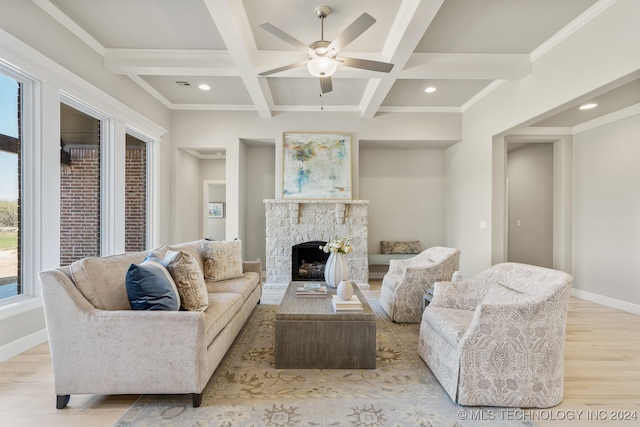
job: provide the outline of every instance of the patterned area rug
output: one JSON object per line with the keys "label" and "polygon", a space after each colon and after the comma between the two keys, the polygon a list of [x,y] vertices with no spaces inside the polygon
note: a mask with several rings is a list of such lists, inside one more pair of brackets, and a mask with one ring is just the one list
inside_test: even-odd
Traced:
{"label": "patterned area rug", "polygon": [[377,367],[373,370],[287,370],[274,368],[274,337],[276,305],[258,305],[205,389],[201,408],[192,408],[190,396],[143,395],[116,424],[117,427],[168,426],[266,426],[270,427],[303,426],[460,426],[529,426],[534,424],[509,420],[502,421],[495,416],[496,408],[469,408],[454,404],[417,353],[419,324],[404,325],[391,323],[375,299],[368,301],[376,313],[377,339]]}

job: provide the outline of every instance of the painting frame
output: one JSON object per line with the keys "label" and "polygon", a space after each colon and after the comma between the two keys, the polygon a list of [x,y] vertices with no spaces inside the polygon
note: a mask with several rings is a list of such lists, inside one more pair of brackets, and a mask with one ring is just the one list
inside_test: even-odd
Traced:
{"label": "painting frame", "polygon": [[350,200],[352,196],[351,147],[351,134],[343,132],[284,132],[282,140],[283,165],[282,186],[282,199],[333,200]]}
{"label": "painting frame", "polygon": [[208,205],[208,217],[211,218],[224,218],[224,202],[209,202]]}

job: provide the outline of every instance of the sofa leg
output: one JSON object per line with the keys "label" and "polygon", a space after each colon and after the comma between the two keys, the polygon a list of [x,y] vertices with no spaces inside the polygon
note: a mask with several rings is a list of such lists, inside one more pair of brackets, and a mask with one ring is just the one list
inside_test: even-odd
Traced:
{"label": "sofa leg", "polygon": [[56,409],[62,409],[66,407],[70,399],[70,395],[57,395],[56,398]]}
{"label": "sofa leg", "polygon": [[193,407],[195,408],[200,407],[202,399],[202,393],[193,393],[192,396]]}

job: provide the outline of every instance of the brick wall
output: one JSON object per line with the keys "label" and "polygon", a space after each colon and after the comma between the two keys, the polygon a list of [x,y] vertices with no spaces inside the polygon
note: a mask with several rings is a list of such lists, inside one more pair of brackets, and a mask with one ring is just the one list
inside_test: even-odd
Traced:
{"label": "brick wall", "polygon": [[[61,173],[61,221],[60,264],[64,266],[84,257],[100,255],[100,155],[98,147],[70,148],[71,164],[62,168]],[[146,150],[142,148],[126,149],[125,166],[125,251],[138,251],[146,249]]]}
{"label": "brick wall", "polygon": [[60,265],[64,266],[84,257],[100,255],[100,153],[98,148],[93,147],[73,148],[69,150],[71,158],[71,164],[61,168],[61,200]]}
{"label": "brick wall", "polygon": [[141,251],[146,249],[146,150],[144,146],[140,148],[126,149],[125,202],[125,251]]}

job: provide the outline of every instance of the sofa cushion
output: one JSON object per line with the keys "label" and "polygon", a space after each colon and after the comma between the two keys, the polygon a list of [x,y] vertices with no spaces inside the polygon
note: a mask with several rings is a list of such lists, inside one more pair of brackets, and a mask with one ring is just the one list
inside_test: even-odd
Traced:
{"label": "sofa cushion", "polygon": [[240,310],[244,301],[240,295],[233,293],[213,293],[209,295],[210,304],[208,309],[204,312],[205,332],[206,345],[209,346],[215,338],[229,323]]}
{"label": "sofa cushion", "polygon": [[207,241],[203,240],[201,245],[204,262],[204,276],[206,280],[215,281],[238,278],[242,276],[242,245],[240,240],[228,241]]}
{"label": "sofa cushion", "polygon": [[207,309],[208,305],[208,296],[202,272],[196,259],[189,254],[183,251],[173,251],[169,250],[163,259],[163,263],[169,271],[174,280],[179,292],[181,301],[181,308],[191,311],[203,311]]}
{"label": "sofa cushion", "polygon": [[204,267],[203,263],[202,254],[201,243],[203,240],[194,241],[170,245],[161,246],[152,250],[151,253],[162,260],[168,251],[182,251],[187,253],[193,257],[196,261],[201,270],[204,271]]}
{"label": "sofa cushion", "polygon": [[421,253],[420,241],[400,241],[396,242],[392,241],[381,241],[381,254],[417,254]]}
{"label": "sofa cushion", "polygon": [[130,252],[110,256],[85,258],[74,262],[70,265],[71,274],[74,282],[79,290],[95,308],[105,310],[126,310],[131,309],[125,284],[126,273],[132,263],[140,263],[146,258],[147,252]]}
{"label": "sofa cushion", "polygon": [[427,322],[438,334],[454,347],[457,347],[461,338],[468,329],[473,319],[475,311],[453,309],[441,307],[436,307],[429,305],[423,314],[423,322]]}
{"label": "sofa cushion", "polygon": [[242,295],[242,301],[246,301],[247,299],[255,289],[260,282],[260,279],[258,273],[252,272],[247,272],[238,278],[219,281],[206,281],[208,293],[234,293]]}
{"label": "sofa cushion", "polygon": [[130,304],[133,310],[158,310],[177,311],[180,307],[180,299],[178,290],[170,274],[164,266],[161,260],[153,256],[149,256],[144,260],[142,264],[131,264],[126,275],[126,288]]}

